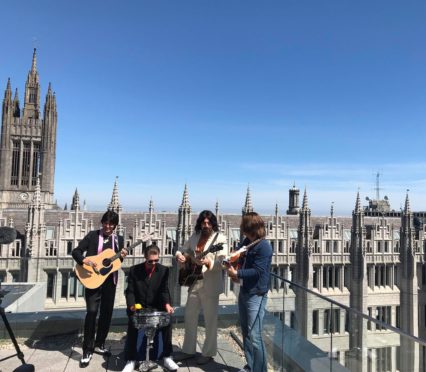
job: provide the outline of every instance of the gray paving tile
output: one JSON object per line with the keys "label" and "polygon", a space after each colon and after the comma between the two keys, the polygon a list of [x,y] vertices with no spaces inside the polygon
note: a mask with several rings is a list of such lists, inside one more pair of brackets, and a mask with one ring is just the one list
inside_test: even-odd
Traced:
{"label": "gray paving tile", "polygon": [[[87,372],[110,371],[114,372],[121,371],[125,365],[124,352],[125,333],[114,332],[109,335],[106,345],[112,353],[112,357],[106,358],[94,353],[91,363],[85,368],[81,370],[79,362],[82,354],[81,343],[81,337],[76,334],[58,335],[45,338],[41,340],[18,340],[26,361],[34,365],[36,371],[57,372]],[[235,352],[235,346],[230,344],[226,331],[220,331],[218,335],[218,354],[211,363],[201,366],[197,365],[195,359],[179,362],[179,372],[219,371],[236,372],[244,363],[239,354]],[[16,356],[0,363],[0,372],[9,372],[22,365]],[[0,359],[15,354],[15,350],[12,343],[8,340],[2,340],[0,344]],[[183,329],[175,329],[173,335],[173,346],[175,351],[181,350],[183,339]],[[203,331],[201,327],[197,350],[199,354],[203,339]],[[154,372],[164,371],[160,365]]]}

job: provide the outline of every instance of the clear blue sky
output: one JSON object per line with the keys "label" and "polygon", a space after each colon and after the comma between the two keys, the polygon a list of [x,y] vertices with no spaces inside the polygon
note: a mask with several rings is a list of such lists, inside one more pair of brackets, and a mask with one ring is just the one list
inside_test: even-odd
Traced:
{"label": "clear blue sky", "polygon": [[374,195],[375,172],[380,170],[383,190],[389,197],[393,208],[399,209],[409,188],[413,210],[426,210],[426,146],[426,1],[315,1],[291,0],[263,1],[237,0],[124,1],[96,0],[87,1],[17,0],[1,4],[0,15],[1,34],[0,83],[3,90],[10,76],[13,88],[18,87],[22,103],[26,76],[31,64],[32,48],[36,45],[43,100],[49,81],[56,92],[58,107],[58,131],[55,194],[60,206],[70,201],[76,186],[90,209],[102,210],[109,203],[115,176],[119,176],[120,201],[126,210],[146,210],[151,196],[157,210],[177,210],[187,182],[193,209],[213,208],[217,199],[222,210],[240,212],[247,188],[250,183],[254,209],[272,214],[276,202],[285,213],[288,202],[288,190],[295,182],[302,192],[306,185],[312,214],[326,214],[334,201],[336,214],[347,215],[353,208],[358,187],[362,197]]}

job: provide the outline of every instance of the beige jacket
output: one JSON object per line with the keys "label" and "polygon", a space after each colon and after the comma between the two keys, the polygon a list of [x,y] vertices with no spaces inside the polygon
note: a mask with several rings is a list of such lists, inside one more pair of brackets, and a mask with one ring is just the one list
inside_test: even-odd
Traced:
{"label": "beige jacket", "polygon": [[[210,259],[213,263],[210,268],[203,266],[202,270],[205,278],[202,281],[202,288],[208,293],[217,296],[224,291],[224,285],[222,260],[229,256],[229,249],[225,235],[219,233],[213,244],[223,243],[223,249],[214,253],[208,253],[205,257]],[[182,248],[175,255],[190,251],[195,252],[196,247],[200,237],[200,233],[194,233],[184,244]],[[204,251],[208,249],[212,243],[216,235],[215,231],[210,237],[205,246]],[[200,289],[199,285],[196,286]]]}

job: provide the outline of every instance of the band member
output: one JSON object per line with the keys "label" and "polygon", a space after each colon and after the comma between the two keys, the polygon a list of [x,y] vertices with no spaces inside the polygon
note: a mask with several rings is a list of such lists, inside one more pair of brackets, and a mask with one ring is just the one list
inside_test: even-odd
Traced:
{"label": "band member", "polygon": [[233,281],[243,281],[240,289],[238,301],[240,321],[243,339],[245,357],[247,364],[239,372],[245,372],[249,371],[258,372],[267,372],[267,362],[264,343],[262,337],[263,321],[267,299],[267,295],[270,285],[270,274],[272,255],[272,248],[269,242],[264,239],[266,234],[264,222],[260,216],[255,212],[251,212],[243,215],[240,229],[245,238],[240,246],[247,246],[251,243],[258,241],[258,243],[251,246],[240,259],[239,264],[240,269],[236,270],[232,265],[228,269],[228,274]]}
{"label": "band member", "polygon": [[[127,363],[122,372],[131,372],[134,370],[137,351],[137,344],[138,330],[134,327],[131,316],[136,310],[135,305],[140,304],[143,309],[151,309],[154,311],[165,311],[171,315],[174,311],[171,302],[170,294],[168,284],[169,268],[158,263],[160,251],[156,245],[151,245],[144,249],[145,262],[131,267],[128,276],[128,286],[126,290],[126,295],[127,311],[129,318],[127,334],[127,341],[125,349],[125,356]],[[179,366],[172,360],[172,324],[158,330],[162,333],[162,339],[163,343],[162,348],[163,351],[162,355],[165,368],[172,371],[178,370]]]}
{"label": "band member", "polygon": [[[112,316],[118,275],[115,272],[108,276],[102,285],[95,289],[85,288],[85,296],[87,312],[84,325],[83,354],[80,363],[80,367],[86,367],[89,363],[94,352],[107,356],[111,355],[109,350],[105,348],[105,341],[108,334]],[[84,264],[96,267],[96,263],[91,260],[91,256],[96,256],[104,250],[109,248],[121,254],[121,260],[128,254],[124,248],[124,238],[113,233],[119,221],[119,215],[112,211],[107,211],[101,219],[102,229],[89,232],[72,252],[73,259],[80,265]],[[100,311],[95,340],[96,318],[100,307]]]}
{"label": "band member", "polygon": [[196,350],[197,330],[199,314],[202,308],[205,324],[205,340],[202,350],[202,355],[197,358],[196,362],[201,365],[210,362],[217,353],[217,326],[219,295],[223,292],[222,260],[228,255],[228,249],[225,236],[218,232],[218,225],[216,217],[211,211],[205,210],[200,213],[197,220],[194,233],[184,245],[181,251],[176,252],[176,258],[179,263],[184,264],[189,257],[181,253],[195,252],[197,256],[214,244],[223,244],[223,249],[214,253],[209,253],[201,259],[194,259],[195,263],[202,267],[202,276],[192,285],[188,288],[188,296],[185,308],[185,332],[183,345],[181,354],[174,359],[179,360],[184,360],[195,356]]}

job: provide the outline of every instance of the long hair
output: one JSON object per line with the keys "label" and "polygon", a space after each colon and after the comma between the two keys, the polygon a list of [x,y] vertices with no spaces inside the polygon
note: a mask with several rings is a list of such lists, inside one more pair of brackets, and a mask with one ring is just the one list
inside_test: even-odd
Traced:
{"label": "long hair", "polygon": [[266,232],[265,225],[263,220],[258,213],[254,212],[250,212],[243,215],[240,227],[241,230],[244,235],[248,234],[253,236],[257,239],[266,237]]}
{"label": "long hair", "polygon": [[217,219],[214,213],[208,210],[203,210],[199,215],[197,219],[195,228],[195,232],[199,233],[202,230],[201,226],[203,221],[207,218],[210,222],[212,226],[213,231],[217,232],[219,230],[218,225]]}

